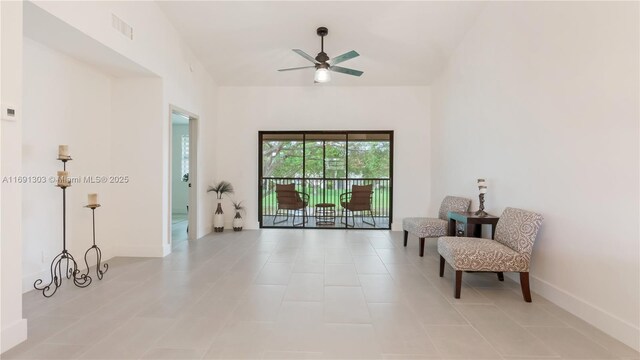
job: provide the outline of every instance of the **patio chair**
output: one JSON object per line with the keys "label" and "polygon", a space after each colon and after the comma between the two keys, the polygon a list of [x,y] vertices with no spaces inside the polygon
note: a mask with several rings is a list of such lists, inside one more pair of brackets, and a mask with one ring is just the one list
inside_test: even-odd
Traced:
{"label": "patio chair", "polygon": [[[309,195],[295,190],[295,184],[276,184],[276,188],[277,210],[274,219],[274,225],[283,223],[289,221],[289,213],[293,210],[293,217],[292,222],[293,226],[303,226],[307,221],[307,212],[306,208],[309,203]],[[295,219],[298,211],[302,211],[302,215],[303,219],[301,223],[296,224]],[[286,217],[283,220],[277,221],[278,216]]]}
{"label": "patio chair", "polygon": [[443,200],[440,206],[438,218],[426,218],[416,217],[403,219],[404,241],[404,246],[407,247],[408,237],[409,233],[419,238],[420,245],[419,256],[424,257],[425,238],[435,238],[448,235],[456,235],[454,234],[448,234],[448,211],[463,212],[468,211],[471,203],[471,199],[451,196],[446,196]]}
{"label": "patio chair", "polygon": [[454,297],[460,299],[462,275],[463,271],[486,272],[496,272],[499,280],[504,281],[503,272],[519,272],[522,293],[525,302],[531,302],[531,296],[529,284],[529,274],[530,260],[533,246],[543,219],[541,215],[536,213],[514,208],[506,208],[497,223],[495,235],[495,240],[480,238],[458,237],[439,237],[438,242],[438,251],[440,255],[440,278],[444,275],[445,262],[449,263],[455,271],[455,288]]}
{"label": "patio chair", "polygon": [[[361,218],[363,223],[375,227],[375,219],[372,212],[371,205],[373,193],[373,184],[367,185],[353,185],[351,191],[340,195],[340,203],[342,207],[342,217],[344,217],[343,224],[347,225],[347,227],[355,227],[355,212],[360,212]],[[365,221],[364,216],[364,212],[368,212],[372,220],[372,222]],[[351,214],[353,224],[351,226],[348,221],[349,213]]]}

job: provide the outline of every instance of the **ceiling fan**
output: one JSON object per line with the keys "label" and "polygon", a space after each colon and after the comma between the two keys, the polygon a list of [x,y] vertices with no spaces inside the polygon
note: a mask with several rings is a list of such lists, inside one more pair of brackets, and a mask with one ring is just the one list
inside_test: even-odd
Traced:
{"label": "ceiling fan", "polygon": [[360,55],[357,52],[353,50],[338,56],[332,59],[324,52],[324,38],[328,33],[328,29],[325,27],[319,27],[317,30],[317,35],[321,37],[321,52],[314,58],[303,51],[299,49],[293,49],[293,51],[313,63],[313,66],[298,67],[294,68],[279,69],[278,71],[287,71],[311,68],[316,68],[314,79],[314,83],[322,83],[330,81],[330,71],[356,76],[360,76],[364,73],[362,71],[336,66],[337,64],[356,57]]}

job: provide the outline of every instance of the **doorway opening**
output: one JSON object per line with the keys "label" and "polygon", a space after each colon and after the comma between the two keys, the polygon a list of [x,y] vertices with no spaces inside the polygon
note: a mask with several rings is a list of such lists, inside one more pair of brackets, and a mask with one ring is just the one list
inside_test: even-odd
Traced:
{"label": "doorway opening", "polygon": [[260,131],[259,136],[259,152],[258,207],[260,228],[325,228],[358,229],[390,229],[392,216],[393,178],[393,131]]}
{"label": "doorway opening", "polygon": [[196,219],[197,199],[194,189],[196,189],[197,139],[197,116],[172,106],[171,111],[171,152],[170,156],[171,162],[170,185],[171,235],[171,243],[173,247],[186,240],[192,240],[196,238]]}

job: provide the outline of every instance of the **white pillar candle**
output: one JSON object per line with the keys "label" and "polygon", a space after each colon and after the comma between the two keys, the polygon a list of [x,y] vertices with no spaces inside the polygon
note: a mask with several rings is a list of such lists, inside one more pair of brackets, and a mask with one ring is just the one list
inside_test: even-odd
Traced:
{"label": "white pillar candle", "polygon": [[479,189],[481,194],[485,194],[487,191],[487,187],[480,187],[480,189]]}
{"label": "white pillar candle", "polygon": [[88,205],[97,205],[98,203],[98,194],[96,193],[91,193],[89,194],[88,195]]}
{"label": "white pillar candle", "polygon": [[60,158],[64,158],[69,157],[69,149],[68,145],[59,145],[58,150],[58,155]]}
{"label": "white pillar candle", "polygon": [[68,178],[69,172],[67,171],[57,171],[58,179],[58,185],[61,186],[68,186],[69,184],[69,176]]}

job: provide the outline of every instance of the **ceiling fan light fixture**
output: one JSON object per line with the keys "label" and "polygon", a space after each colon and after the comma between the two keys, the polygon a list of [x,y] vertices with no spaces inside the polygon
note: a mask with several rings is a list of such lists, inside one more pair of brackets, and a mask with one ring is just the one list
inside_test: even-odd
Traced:
{"label": "ceiling fan light fixture", "polygon": [[331,76],[329,70],[326,68],[319,68],[315,71],[314,80],[314,81],[319,83],[323,83],[327,82],[331,80]]}
{"label": "ceiling fan light fixture", "polygon": [[360,55],[356,51],[352,50],[348,52],[331,59],[324,51],[324,38],[328,33],[327,27],[319,27],[317,30],[317,35],[321,37],[321,50],[315,58],[299,49],[293,49],[293,51],[315,65],[311,66],[307,66],[291,68],[280,69],[277,71],[287,71],[314,68],[316,69],[314,76],[314,83],[325,83],[330,81],[331,79],[330,71],[336,72],[358,77],[362,75],[362,71],[347,68],[335,65],[356,57]]}

